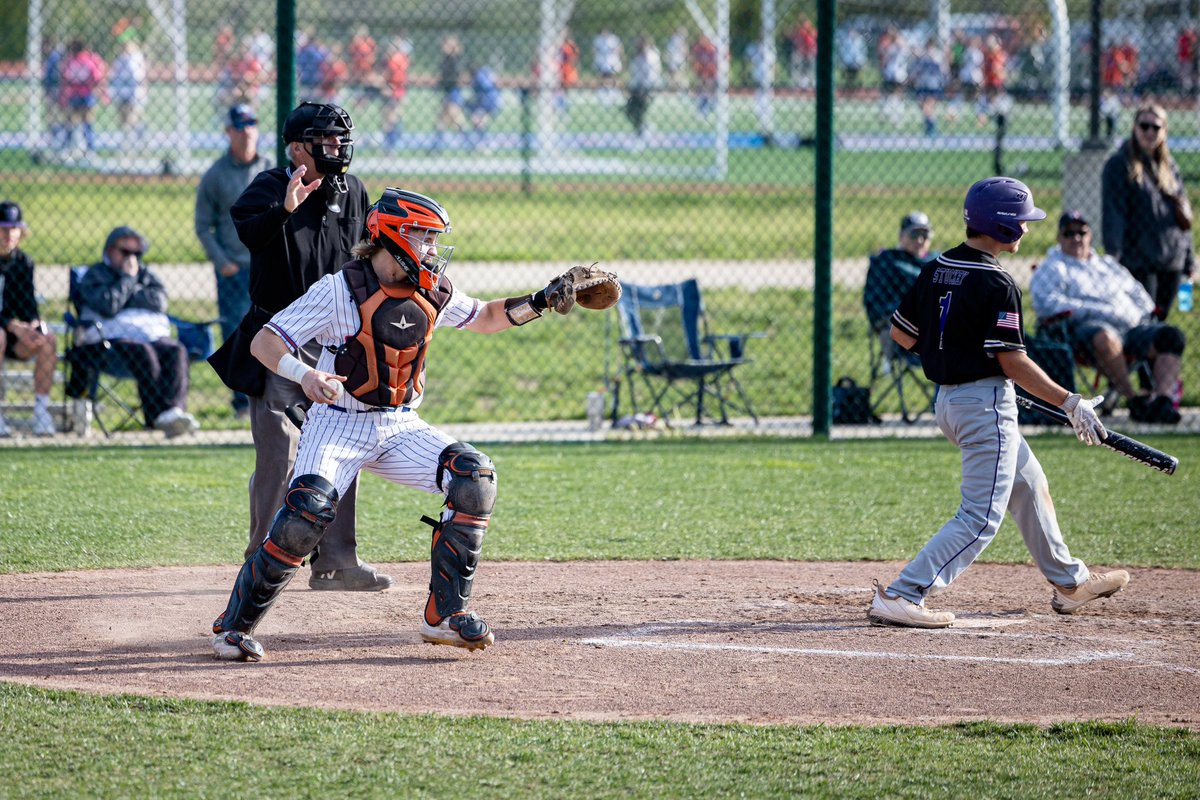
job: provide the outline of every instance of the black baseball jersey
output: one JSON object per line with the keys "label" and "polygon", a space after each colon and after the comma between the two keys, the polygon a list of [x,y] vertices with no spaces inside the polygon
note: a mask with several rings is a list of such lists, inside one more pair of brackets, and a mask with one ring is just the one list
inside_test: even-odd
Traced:
{"label": "black baseball jersey", "polygon": [[1012,276],[1003,270],[995,257],[962,243],[925,265],[916,281],[891,318],[894,325],[917,339],[914,351],[919,354],[925,375],[937,384],[960,384],[1005,374],[995,356],[996,352],[1025,349],[1021,308],[1021,292]]}

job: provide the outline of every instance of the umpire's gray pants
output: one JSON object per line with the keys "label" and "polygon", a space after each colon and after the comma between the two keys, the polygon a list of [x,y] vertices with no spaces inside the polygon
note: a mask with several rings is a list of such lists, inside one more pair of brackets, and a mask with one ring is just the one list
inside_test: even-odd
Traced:
{"label": "umpire's gray pants", "polygon": [[[292,479],[292,469],[296,456],[300,432],[283,413],[288,406],[301,402],[306,409],[311,404],[298,384],[269,372],[263,396],[250,398],[250,415],[252,434],[256,452],[255,471],[249,481],[250,513],[249,542],[245,557],[249,558],[265,540],[276,512],[282,507],[286,489]],[[354,567],[358,564],[355,525],[355,504],[358,481],[357,477],[339,499],[335,518],[320,541],[318,569],[324,571]]]}
{"label": "umpire's gray pants", "polygon": [[888,592],[920,604],[928,594],[950,585],[978,557],[995,536],[1007,509],[1012,515],[1038,568],[1051,583],[1069,588],[1085,582],[1090,574],[1083,562],[1071,556],[1059,528],[1046,477],[1034,453],[1018,430],[1014,387],[1010,380],[997,377],[964,384],[940,386],[936,406],[936,420],[945,437],[958,446],[962,455],[961,504],[955,516],[948,521],[888,588]]}

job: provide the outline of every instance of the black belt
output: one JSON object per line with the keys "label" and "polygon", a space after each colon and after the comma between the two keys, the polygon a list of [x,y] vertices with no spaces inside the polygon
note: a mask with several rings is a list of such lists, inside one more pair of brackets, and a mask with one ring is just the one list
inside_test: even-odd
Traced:
{"label": "black belt", "polygon": [[328,407],[332,410],[344,413],[361,413],[384,412],[391,412],[395,411],[406,412],[413,410],[407,406],[383,407],[370,407],[363,409],[348,409],[331,403]]}

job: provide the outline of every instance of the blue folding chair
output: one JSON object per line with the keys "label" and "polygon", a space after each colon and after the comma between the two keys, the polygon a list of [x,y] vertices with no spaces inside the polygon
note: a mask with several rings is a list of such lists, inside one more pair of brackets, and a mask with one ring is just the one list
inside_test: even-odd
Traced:
{"label": "blue folding chair", "polygon": [[[669,425],[672,414],[685,407],[694,408],[696,426],[709,422],[728,425],[730,410],[739,410],[759,422],[748,396],[734,374],[735,368],[751,362],[745,351],[747,339],[765,337],[765,333],[710,334],[698,282],[693,278],[679,283],[650,286],[622,282],[622,296],[616,307],[621,331],[619,342],[623,353],[622,382],[618,384],[613,409],[614,420],[620,403],[620,384],[626,388],[632,413],[654,412]],[[637,382],[642,384],[648,395],[648,403],[639,403]]]}

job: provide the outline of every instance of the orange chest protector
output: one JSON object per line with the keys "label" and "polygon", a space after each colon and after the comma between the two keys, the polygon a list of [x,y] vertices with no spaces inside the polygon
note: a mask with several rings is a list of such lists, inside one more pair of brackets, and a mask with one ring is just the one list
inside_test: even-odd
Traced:
{"label": "orange chest protector", "polygon": [[392,407],[407,404],[423,392],[426,354],[433,335],[437,318],[449,301],[452,287],[444,276],[435,291],[426,292],[411,284],[398,288],[383,288],[367,261],[359,260],[345,267],[341,272],[349,287],[360,316],[360,330],[335,350],[335,372],[346,377],[344,387],[347,392],[367,405]]}

